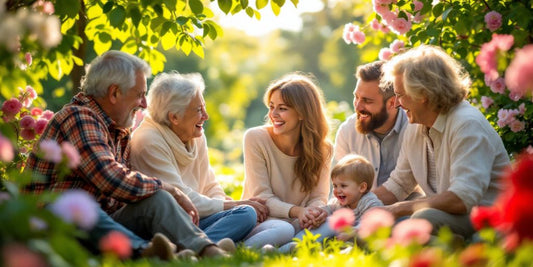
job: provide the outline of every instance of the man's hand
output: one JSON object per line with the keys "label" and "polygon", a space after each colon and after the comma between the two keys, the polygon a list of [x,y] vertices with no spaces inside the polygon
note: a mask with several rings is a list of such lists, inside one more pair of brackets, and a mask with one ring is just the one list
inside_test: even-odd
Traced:
{"label": "man's hand", "polygon": [[325,222],[328,214],[327,213],[324,209],[317,207],[306,207],[298,218],[300,223],[300,226],[303,228],[312,229],[317,228]]}
{"label": "man's hand", "polygon": [[181,207],[188,213],[191,218],[193,223],[196,225],[200,224],[199,223],[199,214],[196,208],[188,196],[184,194],[181,190],[175,186],[172,185],[164,182],[162,182],[163,190],[164,190],[170,193]]}
{"label": "man's hand", "polygon": [[247,205],[251,206],[255,209],[257,216],[257,222],[262,222],[267,219],[269,212],[268,207],[264,204],[266,204],[266,201],[262,199],[256,198],[252,198],[248,200],[235,201],[233,200],[226,200],[224,203],[224,209],[226,210],[234,207],[240,205]]}

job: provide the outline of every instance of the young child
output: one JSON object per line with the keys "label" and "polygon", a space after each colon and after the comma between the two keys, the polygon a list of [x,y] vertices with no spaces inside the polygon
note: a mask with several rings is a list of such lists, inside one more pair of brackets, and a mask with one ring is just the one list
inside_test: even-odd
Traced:
{"label": "young child", "polygon": [[[330,215],[335,211],[341,208],[348,208],[353,209],[356,219],[353,227],[357,230],[362,214],[373,207],[384,206],[374,193],[370,192],[375,173],[372,164],[362,156],[351,154],[344,157],[334,166],[331,172],[331,179],[333,186],[333,190],[334,198],[330,200],[328,205],[322,208]],[[321,242],[326,238],[335,236],[335,231],[331,229],[327,221],[317,228],[309,230],[315,235],[321,234],[317,241]],[[295,246],[297,242],[290,242],[279,248],[279,252],[290,252]],[[340,233],[337,238],[345,241],[354,237],[345,233]],[[301,239],[305,234],[305,230],[298,232],[295,238]]]}

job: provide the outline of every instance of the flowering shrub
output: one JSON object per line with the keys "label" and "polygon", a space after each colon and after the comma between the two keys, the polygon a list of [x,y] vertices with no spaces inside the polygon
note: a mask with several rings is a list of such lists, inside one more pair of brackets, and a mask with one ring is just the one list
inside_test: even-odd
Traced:
{"label": "flowering shrub", "polygon": [[[374,32],[361,33],[367,36],[372,35],[375,44],[378,40],[396,36],[397,40],[382,49],[377,56],[383,60],[388,60],[402,49],[403,45],[413,47],[422,44],[439,45],[451,55],[462,62],[472,78],[470,101],[477,105],[500,135],[508,152],[513,156],[532,144],[533,136],[533,104],[531,94],[533,87],[533,44],[528,44],[533,38],[529,25],[533,24],[533,6],[521,1],[498,1],[494,0],[480,1],[440,1],[426,0],[412,1],[372,0],[374,13],[368,16],[369,27],[360,27]],[[350,27],[360,29],[357,25],[349,23]],[[400,46],[399,41],[404,42]]]}

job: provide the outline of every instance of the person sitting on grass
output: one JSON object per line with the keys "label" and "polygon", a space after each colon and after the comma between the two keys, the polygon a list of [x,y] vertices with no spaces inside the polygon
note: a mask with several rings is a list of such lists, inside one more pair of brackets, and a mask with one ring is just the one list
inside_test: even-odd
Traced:
{"label": "person sitting on grass", "polygon": [[[383,206],[383,203],[370,190],[374,181],[375,172],[372,164],[365,158],[361,156],[353,154],[348,154],[339,161],[333,168],[331,172],[331,179],[333,186],[333,193],[335,197],[331,199],[328,205],[322,208],[330,215],[335,211],[345,207],[354,210],[355,219],[354,228],[357,229],[361,218],[364,212],[374,207]],[[335,232],[328,223],[323,223],[319,228],[308,230],[314,235],[321,234],[316,241],[321,242],[325,239],[335,236]],[[337,238],[344,241],[351,240],[354,236],[356,231],[350,231],[350,233],[342,232],[337,234]],[[279,252],[289,252],[295,248],[297,242],[290,242],[279,248]],[[295,239],[302,239],[307,231],[303,230],[296,234]],[[331,216],[328,216],[328,222]]]}

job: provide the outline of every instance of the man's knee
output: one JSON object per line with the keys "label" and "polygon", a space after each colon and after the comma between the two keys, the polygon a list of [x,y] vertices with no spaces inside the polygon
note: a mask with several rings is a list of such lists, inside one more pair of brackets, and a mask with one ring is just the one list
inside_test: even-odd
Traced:
{"label": "man's knee", "polygon": [[164,190],[159,190],[151,196],[149,198],[145,199],[152,203],[156,205],[169,205],[169,203],[177,203],[173,196],[168,192]]}
{"label": "man's knee", "polygon": [[423,208],[425,209],[421,209],[412,214],[411,218],[424,219],[425,219],[432,223],[438,221],[438,217],[439,219],[444,213],[444,212],[437,209],[429,208]]}

